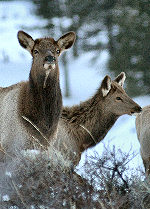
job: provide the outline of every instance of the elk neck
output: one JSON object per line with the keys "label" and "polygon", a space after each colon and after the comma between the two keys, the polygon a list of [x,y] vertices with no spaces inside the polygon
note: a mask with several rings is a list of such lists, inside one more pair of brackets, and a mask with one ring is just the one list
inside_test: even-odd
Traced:
{"label": "elk neck", "polygon": [[[29,81],[25,83],[24,84],[21,90],[20,103],[21,112],[21,116],[23,116],[27,117],[30,121],[37,126],[44,135],[48,138],[56,132],[58,121],[61,113],[62,105],[62,97],[60,88],[59,77],[59,70],[57,64],[57,69],[55,69],[51,72],[50,72],[46,82],[46,85],[44,89],[43,87],[45,76],[44,71],[41,71],[41,73],[35,73],[33,67],[32,68],[30,72],[29,79]],[[25,125],[29,126],[29,123]]]}
{"label": "elk neck", "polygon": [[80,147],[80,152],[82,152],[86,149],[95,145],[102,140],[114,124],[118,118],[118,116],[114,114],[106,108],[105,109],[106,104],[103,101],[102,94],[101,96],[100,88],[95,95],[90,99],[84,102],[79,105],[69,108],[70,107],[63,108],[62,114],[62,118],[66,124],[68,128],[68,133],[72,134],[71,138],[73,138],[77,140]]}

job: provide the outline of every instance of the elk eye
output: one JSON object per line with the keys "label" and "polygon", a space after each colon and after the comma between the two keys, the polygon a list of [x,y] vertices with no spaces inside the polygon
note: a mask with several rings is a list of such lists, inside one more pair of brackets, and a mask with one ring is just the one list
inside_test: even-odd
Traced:
{"label": "elk eye", "polygon": [[119,97],[116,97],[116,100],[123,100]]}
{"label": "elk eye", "polygon": [[34,50],[34,54],[37,54],[40,53],[36,50]]}
{"label": "elk eye", "polygon": [[60,50],[56,50],[56,53],[59,54],[60,54]]}

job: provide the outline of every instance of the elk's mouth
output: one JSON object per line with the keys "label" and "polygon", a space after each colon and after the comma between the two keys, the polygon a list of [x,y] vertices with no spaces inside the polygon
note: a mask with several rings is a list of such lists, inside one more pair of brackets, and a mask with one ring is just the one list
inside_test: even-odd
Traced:
{"label": "elk's mouth", "polygon": [[142,109],[140,106],[138,108],[137,106],[134,110],[130,110],[132,111],[128,114],[130,115],[132,115],[136,116],[141,113]]}
{"label": "elk's mouth", "polygon": [[55,69],[56,63],[56,58],[53,56],[50,55],[44,58],[46,59],[43,61],[45,61],[43,65],[45,70],[48,70]]}
{"label": "elk's mouth", "polygon": [[46,88],[46,83],[49,75],[51,71],[55,69],[56,67],[56,58],[53,56],[50,55],[46,57],[45,58],[43,66],[45,70],[45,77],[44,81],[43,88]]}
{"label": "elk's mouth", "polygon": [[51,63],[47,62],[43,64],[45,70],[54,70],[56,65],[55,63]]}

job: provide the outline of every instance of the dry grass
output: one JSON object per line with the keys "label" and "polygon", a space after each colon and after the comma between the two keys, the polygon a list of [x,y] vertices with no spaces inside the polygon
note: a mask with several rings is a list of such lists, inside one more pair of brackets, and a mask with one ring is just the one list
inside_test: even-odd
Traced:
{"label": "dry grass", "polygon": [[[94,208],[99,209],[148,209],[150,201],[150,179],[143,181],[141,179],[135,172],[129,177],[124,174],[127,172],[127,164],[134,156],[134,154],[127,153],[127,154],[115,150],[111,151],[108,148],[101,159],[97,153],[92,157],[87,159],[84,168],[84,174],[88,181],[78,175],[68,166],[64,169],[65,159],[60,152],[59,154],[49,156],[46,152],[27,152],[18,154],[12,163],[12,161],[2,166],[4,171],[0,178],[1,181],[0,186],[1,195],[0,208],[9,208],[14,205],[16,209],[33,208],[43,208],[58,209],[63,208],[68,209],[83,208],[90,209]],[[10,197],[9,201],[3,201],[3,196],[7,194]],[[117,152],[119,152],[121,157],[117,158]],[[141,171],[140,175],[143,175]]]}

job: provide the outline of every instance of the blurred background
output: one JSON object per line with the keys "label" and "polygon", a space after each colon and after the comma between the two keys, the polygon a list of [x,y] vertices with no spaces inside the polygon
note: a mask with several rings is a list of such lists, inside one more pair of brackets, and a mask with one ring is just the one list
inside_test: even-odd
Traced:
{"label": "blurred background", "polygon": [[[56,40],[63,34],[69,31],[75,31],[77,36],[76,41],[72,49],[62,55],[60,59],[60,78],[64,105],[73,105],[85,100],[92,96],[100,84],[104,76],[108,74],[113,78],[123,71],[126,73],[127,78],[125,84],[125,90],[132,98],[142,106],[148,105],[150,102],[149,92],[150,94],[150,7],[149,0],[126,0],[122,1],[112,0],[98,0],[92,1],[80,0],[76,1],[68,0],[58,0],[52,1],[44,0],[16,1],[18,0],[0,1],[0,86],[7,86],[22,80],[27,80],[31,65],[31,57],[28,52],[21,48],[17,40],[17,34],[18,30],[23,30],[30,34],[33,38],[37,38],[45,36],[51,36]],[[139,145],[136,134],[135,127],[135,118],[128,116],[122,116],[100,144],[94,148],[100,155],[103,149],[104,143],[113,148],[114,146],[123,151],[127,152],[131,149],[137,153],[136,157],[130,162],[130,166],[136,168],[142,164],[139,152]],[[87,151],[91,154],[94,149]],[[85,159],[83,154],[82,160]]]}

